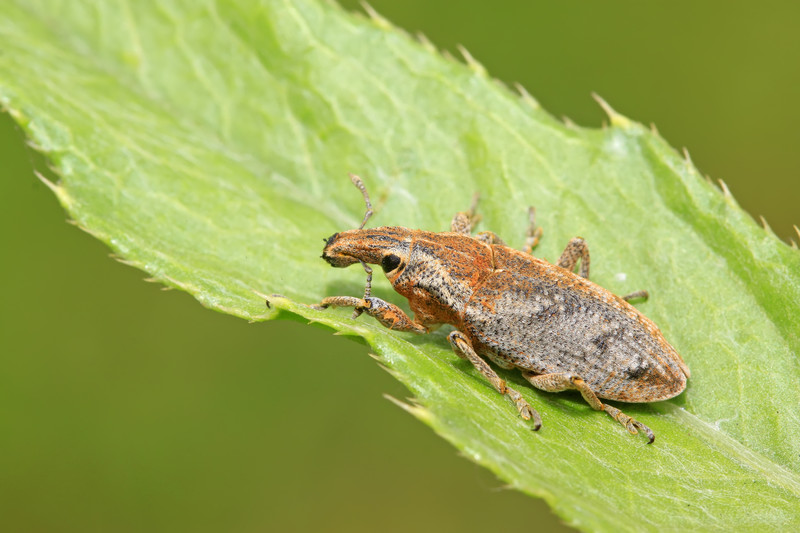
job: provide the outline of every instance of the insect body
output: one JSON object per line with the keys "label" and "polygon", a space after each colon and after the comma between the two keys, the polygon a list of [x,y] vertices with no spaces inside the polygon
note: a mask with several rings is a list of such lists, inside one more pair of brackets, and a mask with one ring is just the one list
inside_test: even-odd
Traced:
{"label": "insect body", "polygon": [[[641,429],[653,443],[655,436],[648,427],[599,399],[638,403],[666,400],[684,391],[690,373],[686,364],[651,321],[636,310],[626,300],[647,295],[642,291],[621,298],[589,281],[589,252],[583,239],[572,239],[555,265],[529,255],[540,234],[533,223],[533,210],[525,253],[508,247],[492,232],[470,235],[475,209],[455,215],[450,232],[436,233],[397,227],[362,229],[372,212],[366,189],[358,177],[350,175],[366,200],[367,212],[359,229],[340,232],[327,239],[322,258],[336,268],[361,262],[368,274],[364,298],[337,296],[325,298],[318,307],[355,307],[354,318],[365,311],[390,329],[425,333],[438,324],[450,324],[456,328],[447,337],[457,355],[470,361],[499,392],[511,398],[523,419],[533,419],[534,429],[541,427],[540,415],[485,362],[484,357],[503,369],[518,368],[533,387],[553,393],[575,388],[594,409],[605,411],[635,435]],[[407,298],[416,319],[412,320],[395,305],[371,296],[371,270],[366,264],[379,264],[396,291]],[[579,273],[572,272],[580,261]]]}

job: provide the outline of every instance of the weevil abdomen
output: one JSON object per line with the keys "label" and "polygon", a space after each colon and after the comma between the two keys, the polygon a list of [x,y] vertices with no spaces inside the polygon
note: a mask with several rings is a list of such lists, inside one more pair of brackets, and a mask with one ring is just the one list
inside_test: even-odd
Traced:
{"label": "weevil abdomen", "polygon": [[689,372],[681,357],[667,342],[656,326],[629,304],[605,289],[569,271],[504,246],[493,245],[495,270],[474,293],[464,310],[461,328],[472,340],[476,351],[507,362],[518,368],[539,374],[568,373],[582,377],[598,397],[627,402],[649,402],[672,398],[684,390]]}

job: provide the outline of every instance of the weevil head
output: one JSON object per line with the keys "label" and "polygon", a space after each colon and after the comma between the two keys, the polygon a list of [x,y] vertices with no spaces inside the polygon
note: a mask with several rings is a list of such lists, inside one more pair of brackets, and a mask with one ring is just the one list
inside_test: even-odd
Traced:
{"label": "weevil head", "polygon": [[351,230],[337,233],[326,239],[326,243],[321,257],[334,267],[345,267],[362,261],[366,263],[380,265],[390,280],[395,279],[408,263],[410,254],[411,230],[398,227],[382,227],[380,228]]}

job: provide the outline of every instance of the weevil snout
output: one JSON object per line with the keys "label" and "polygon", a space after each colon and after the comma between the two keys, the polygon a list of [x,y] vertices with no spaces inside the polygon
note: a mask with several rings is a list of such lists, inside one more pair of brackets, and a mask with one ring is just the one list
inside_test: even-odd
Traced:
{"label": "weevil snout", "polygon": [[337,242],[341,233],[335,233],[326,239],[323,239],[326,243],[321,256],[324,260],[334,267],[342,268],[358,262],[358,259],[348,254],[343,252],[345,248],[342,244]]}
{"label": "weevil snout", "polygon": [[341,246],[337,246],[335,239],[339,234],[335,234],[328,239],[325,247],[321,256],[324,260],[334,267],[341,268],[346,267],[359,261],[357,258],[350,254],[343,251]]}
{"label": "weevil snout", "polygon": [[360,262],[381,265],[385,273],[399,272],[408,261],[410,246],[410,231],[405,228],[389,228],[385,227],[366,230],[353,230],[337,233],[328,238],[321,257],[334,267],[345,267]]}

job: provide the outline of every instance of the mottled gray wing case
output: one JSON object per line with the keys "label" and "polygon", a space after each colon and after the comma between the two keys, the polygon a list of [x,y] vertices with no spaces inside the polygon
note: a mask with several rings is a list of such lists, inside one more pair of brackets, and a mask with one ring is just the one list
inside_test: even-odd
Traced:
{"label": "mottled gray wing case", "polygon": [[496,247],[511,251],[496,255],[497,270],[473,294],[464,311],[464,330],[472,339],[478,352],[512,363],[516,367],[540,374],[568,372],[583,378],[598,397],[622,401],[655,401],[673,397],[685,389],[685,377],[678,363],[680,358],[659,333],[655,338],[648,325],[655,327],[633,309],[625,313],[628,305],[605,290],[563,269],[504,247]]}

